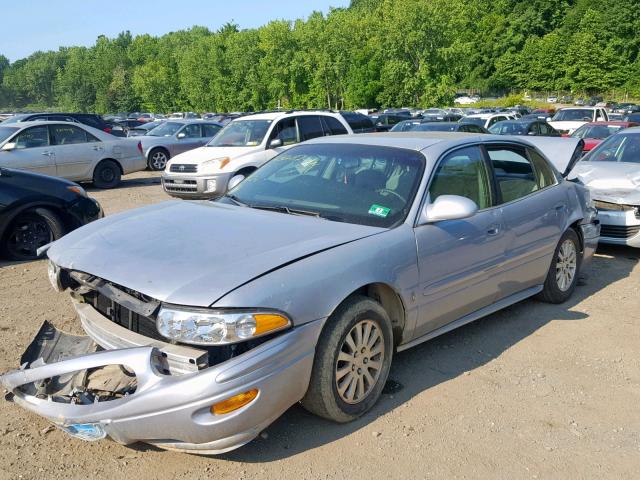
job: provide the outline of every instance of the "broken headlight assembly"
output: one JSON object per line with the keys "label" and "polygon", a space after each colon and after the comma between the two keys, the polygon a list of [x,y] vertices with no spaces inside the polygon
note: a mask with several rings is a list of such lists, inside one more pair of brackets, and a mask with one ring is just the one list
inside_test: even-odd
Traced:
{"label": "broken headlight assembly", "polygon": [[238,311],[234,310],[224,311],[215,311],[204,309],[191,309],[173,306],[162,306],[157,316],[156,326],[159,333],[167,339],[180,343],[208,346],[233,344],[257,338],[283,330],[291,326],[291,321],[285,316],[276,312],[254,311]]}

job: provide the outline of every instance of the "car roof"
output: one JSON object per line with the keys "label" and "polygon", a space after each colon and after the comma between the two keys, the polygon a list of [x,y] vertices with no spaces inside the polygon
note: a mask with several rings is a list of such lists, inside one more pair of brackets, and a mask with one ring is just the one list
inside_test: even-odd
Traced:
{"label": "car roof", "polygon": [[317,115],[337,117],[338,113],[319,110],[293,110],[291,111],[263,112],[242,116],[233,121],[256,120],[275,120],[289,116],[312,115]]}
{"label": "car roof", "polygon": [[428,132],[410,131],[408,132],[392,132],[329,136],[321,137],[305,142],[305,144],[353,144],[375,146],[383,146],[401,148],[418,151],[422,151],[434,145],[451,143],[452,145],[463,143],[462,140],[481,139],[485,141],[487,138],[497,140],[504,140],[504,136],[495,136],[483,134],[459,132]]}

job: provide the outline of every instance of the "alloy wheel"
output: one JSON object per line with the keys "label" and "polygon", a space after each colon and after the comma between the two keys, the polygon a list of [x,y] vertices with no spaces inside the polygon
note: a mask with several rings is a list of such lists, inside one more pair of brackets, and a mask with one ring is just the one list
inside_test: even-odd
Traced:
{"label": "alloy wheel", "polygon": [[370,320],[362,320],[355,324],[346,336],[339,352],[335,368],[335,383],[338,395],[345,402],[349,404],[357,404],[366,398],[374,388],[381,374],[385,352],[383,336],[377,324]]}
{"label": "alloy wheel", "polygon": [[167,156],[164,152],[160,151],[155,151],[157,152],[154,152],[151,158],[152,159],[151,164],[153,169],[158,170],[163,170],[166,166],[167,160]]}
{"label": "alloy wheel", "polygon": [[556,281],[559,289],[564,292],[570,288],[573,282],[577,269],[577,253],[575,243],[571,240],[567,238],[562,244],[558,252],[558,256],[556,262]]}

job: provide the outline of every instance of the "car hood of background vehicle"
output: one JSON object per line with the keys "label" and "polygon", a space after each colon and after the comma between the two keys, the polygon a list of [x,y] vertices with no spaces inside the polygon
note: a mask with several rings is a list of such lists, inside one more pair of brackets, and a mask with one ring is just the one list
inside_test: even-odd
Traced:
{"label": "car hood of background vehicle", "polygon": [[[302,258],[339,245],[385,231],[385,229],[330,221],[312,217],[291,215],[211,202],[171,201],[115,215],[93,223],[74,231],[52,244],[47,256],[56,264],[62,267],[88,273],[165,302],[183,305],[207,307],[232,290],[266,273]],[[252,307],[250,298],[246,304],[238,307]]]}
{"label": "car hood of background vehicle", "polygon": [[175,156],[170,162],[170,164],[179,163],[186,163],[190,164],[194,163],[198,164],[205,161],[227,157],[233,160],[245,155],[256,151],[256,146],[242,147],[213,147],[203,146]]}
{"label": "car hood of background vehicle", "polygon": [[571,174],[571,178],[576,177],[589,188],[594,199],[618,204],[631,205],[640,205],[640,165],[636,163],[614,162],[601,161],[595,162],[584,161],[578,163]]}
{"label": "car hood of background vehicle", "polygon": [[585,121],[549,121],[548,124],[557,130],[566,131],[572,131],[589,122]]}

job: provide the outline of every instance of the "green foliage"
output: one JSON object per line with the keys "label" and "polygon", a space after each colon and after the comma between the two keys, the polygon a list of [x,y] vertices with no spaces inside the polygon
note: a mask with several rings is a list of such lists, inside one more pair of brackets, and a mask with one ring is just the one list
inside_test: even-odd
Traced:
{"label": "green foliage", "polygon": [[[198,26],[157,37],[124,32],[114,38],[99,36],[92,47],[61,48],[57,51],[37,52],[12,64],[0,54],[0,107],[108,112],[143,110],[163,112],[184,110],[207,111],[252,111],[275,108],[348,108],[392,106],[442,106],[452,103],[456,90],[467,89],[495,93],[512,91],[571,92],[578,96],[611,91],[613,96],[640,95],[640,4],[639,0],[387,0],[352,0],[348,8],[332,9],[326,16],[316,11],[305,20],[271,22],[259,28],[243,30],[231,22],[214,31]],[[504,106],[524,102],[516,95],[503,99]]]}

